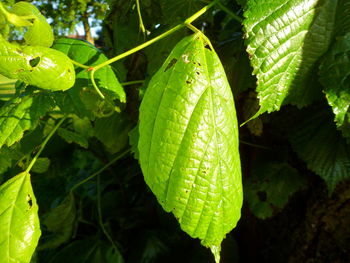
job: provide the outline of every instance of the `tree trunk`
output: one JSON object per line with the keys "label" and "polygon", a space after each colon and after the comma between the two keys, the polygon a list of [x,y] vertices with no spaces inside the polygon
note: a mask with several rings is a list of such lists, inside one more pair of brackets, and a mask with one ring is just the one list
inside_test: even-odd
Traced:
{"label": "tree trunk", "polygon": [[93,44],[94,44],[94,40],[92,36],[91,31],[90,25],[88,20],[88,16],[89,17],[87,12],[84,12],[82,16],[82,21],[84,29],[85,35],[85,40]]}

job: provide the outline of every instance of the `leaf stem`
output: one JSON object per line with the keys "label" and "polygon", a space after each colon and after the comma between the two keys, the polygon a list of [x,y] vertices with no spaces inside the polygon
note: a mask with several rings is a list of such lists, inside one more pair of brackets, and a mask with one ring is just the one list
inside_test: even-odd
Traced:
{"label": "leaf stem", "polygon": [[126,86],[140,84],[142,84],[146,81],[144,80],[134,80],[136,81],[131,81],[120,83],[122,86]]}
{"label": "leaf stem", "polygon": [[73,64],[81,68],[89,69],[91,67],[86,65],[85,65],[71,59],[70,59],[72,63]]}
{"label": "leaf stem", "polygon": [[217,4],[220,9],[225,12],[233,19],[240,23],[244,22],[243,21],[243,19],[237,15],[225,6],[219,1],[218,0]]}
{"label": "leaf stem", "polygon": [[218,3],[219,0],[216,0],[204,7],[188,18],[182,23],[172,28],[160,35],[140,45],[110,59],[92,68],[90,76],[92,80],[92,83],[94,87],[101,97],[102,98],[104,98],[103,94],[100,92],[95,82],[94,77],[95,72],[101,68],[111,64],[130,55],[139,51],[164,38],[168,36],[191,23],[203,14],[209,9],[213,6]]}
{"label": "leaf stem", "polygon": [[71,190],[72,192],[80,186],[92,179],[104,171],[108,168],[114,163],[123,157],[130,152],[130,149],[125,150],[125,151],[118,155],[114,158],[112,160],[99,170],[90,176],[81,181],[72,187]]}
{"label": "leaf stem", "polygon": [[143,23],[142,15],[141,13],[139,0],[136,0],[136,4],[137,10],[139,21],[139,25],[140,29],[144,36],[145,39],[146,36],[146,31],[145,27]]}
{"label": "leaf stem", "polygon": [[49,134],[41,144],[39,150],[33,158],[25,171],[25,172],[29,173],[31,169],[37,160],[48,142],[55,133],[57,130],[66,119],[67,118],[66,116],[62,118],[51,131]]}

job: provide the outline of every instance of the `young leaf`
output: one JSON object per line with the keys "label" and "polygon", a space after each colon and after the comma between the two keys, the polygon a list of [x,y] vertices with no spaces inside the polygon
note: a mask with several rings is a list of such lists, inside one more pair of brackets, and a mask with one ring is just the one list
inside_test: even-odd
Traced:
{"label": "young leaf", "polygon": [[[82,64],[90,66],[94,66],[106,61],[107,57],[100,51],[92,45],[88,43],[81,40],[65,38],[61,38],[54,43],[53,48],[59,50],[67,55],[72,59]],[[126,95],[122,86],[121,86],[112,69],[110,65],[102,68],[95,73],[95,79],[98,86],[102,88],[108,94],[114,98],[118,98],[122,102],[126,102]],[[76,86],[81,87],[88,87],[93,88],[89,76],[88,71],[83,69],[78,69],[76,77]]]}
{"label": "young leaf", "polygon": [[35,173],[45,173],[48,169],[50,165],[51,162],[49,158],[45,157],[40,157],[42,158],[38,158],[32,168],[31,171]]}
{"label": "young leaf", "polygon": [[35,128],[38,122],[39,118],[43,116],[47,111],[53,107],[53,103],[49,96],[45,94],[40,93],[36,94],[23,96],[19,98],[15,98],[7,102],[0,110],[0,148],[5,144],[10,146],[22,138],[24,132]]}
{"label": "young leaf", "polygon": [[36,46],[51,47],[53,43],[54,37],[51,27],[46,20],[46,19],[35,6],[30,3],[21,1],[17,3],[13,6],[11,11],[15,14],[22,16],[27,16],[31,15],[35,17],[33,20],[33,25],[29,26],[27,31],[24,36],[27,45]]}
{"label": "young leaf", "polygon": [[222,66],[216,53],[207,46],[199,33],[185,38],[177,44],[163,65],[150,81],[140,108],[139,144],[140,162],[144,177],[146,182],[156,196],[159,202],[167,212],[172,212],[178,220],[182,229],[192,237],[201,239],[204,246],[210,247],[218,261],[221,243],[227,233],[234,228],[240,216],[242,197],[240,158],[238,150],[238,130],[233,97]]}
{"label": "young leaf", "polygon": [[350,138],[350,33],[349,33],[343,37],[338,38],[333,46],[324,58],[320,67],[320,80],[325,88],[324,92],[325,92],[328,102],[332,108],[335,115],[335,120],[339,129],[343,132],[344,137]]}
{"label": "young leaf", "polygon": [[308,116],[290,131],[289,137],[293,148],[300,158],[306,162],[308,168],[324,179],[330,191],[332,192],[339,181],[350,178],[350,167],[349,163],[350,157],[350,147],[338,131],[337,131],[330,115],[327,111],[318,109],[314,111],[309,109],[306,115],[304,112],[303,116]]}
{"label": "young leaf", "polygon": [[279,109],[288,96],[288,100],[300,107],[304,106],[311,102],[319,91],[317,85],[306,85],[310,79],[310,74],[314,68],[315,63],[328,48],[334,23],[337,6],[337,1],[301,0],[270,0],[264,1],[248,0],[245,13],[244,27],[246,32],[246,36],[247,50],[251,58],[251,63],[254,69],[254,73],[257,77],[257,89],[261,107],[259,111],[255,116],[265,112],[271,112]]}
{"label": "young leaf", "polygon": [[31,184],[29,173],[24,172],[17,175],[6,182],[0,187],[0,242],[1,246],[0,253],[1,262],[7,263],[14,262],[29,263],[34,252],[41,234],[38,213],[38,208]]}

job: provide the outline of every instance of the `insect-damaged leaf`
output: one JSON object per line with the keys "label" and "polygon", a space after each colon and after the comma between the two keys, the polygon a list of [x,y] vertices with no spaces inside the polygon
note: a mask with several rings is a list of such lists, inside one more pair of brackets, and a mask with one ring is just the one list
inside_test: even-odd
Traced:
{"label": "insect-damaged leaf", "polygon": [[0,188],[0,248],[1,246],[0,253],[1,262],[6,263],[29,263],[34,252],[41,234],[38,213],[38,208],[31,184],[29,173],[23,172],[12,178],[3,184]]}
{"label": "insect-damaged leaf", "polygon": [[150,81],[140,108],[140,137],[139,141],[140,161],[145,180],[165,210],[173,213],[180,223],[181,228],[192,237],[201,239],[203,245],[210,247],[218,260],[221,243],[226,234],[234,228],[239,218],[242,201],[241,170],[238,148],[238,133],[236,115],[232,94],[225,73],[218,57],[214,51],[206,48],[206,43],[196,34],[180,41],[173,50],[163,65]]}

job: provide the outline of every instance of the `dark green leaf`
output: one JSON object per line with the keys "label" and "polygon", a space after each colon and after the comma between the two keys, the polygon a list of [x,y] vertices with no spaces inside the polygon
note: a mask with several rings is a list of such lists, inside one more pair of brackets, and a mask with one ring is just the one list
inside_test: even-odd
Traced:
{"label": "dark green leaf", "polygon": [[344,137],[350,138],[350,33],[349,33],[343,37],[338,38],[330,50],[324,58],[320,67],[320,80],[325,88],[324,92],[325,92],[328,102],[332,108],[335,115],[335,120],[339,129],[343,132]]}
{"label": "dark green leaf", "polygon": [[54,208],[43,221],[42,224],[46,226],[48,231],[52,233],[53,237],[48,240],[42,245],[39,247],[42,249],[52,248],[56,248],[69,240],[72,236],[76,218],[76,208],[74,196],[71,192],[64,200],[61,204]]}
{"label": "dark green leaf", "polygon": [[38,123],[39,118],[43,116],[49,110],[53,107],[53,102],[47,94],[41,93],[36,94],[23,96],[19,98],[15,98],[7,102],[0,110],[0,148],[5,144],[10,146],[22,138],[25,131],[34,129]]}
{"label": "dark green leaf", "polygon": [[250,209],[258,218],[265,219],[272,216],[281,210],[285,206],[292,195],[306,186],[306,182],[305,178],[299,175],[298,171],[286,163],[280,162],[273,162],[264,160],[263,162],[254,162],[252,166],[252,173],[245,185],[245,196],[249,204]]}
{"label": "dark green leaf", "polygon": [[139,160],[139,152],[138,148],[139,134],[139,125],[136,125],[129,133],[129,143],[131,147],[131,152],[132,152],[135,159]]}
{"label": "dark green leaf", "polygon": [[140,162],[145,180],[166,212],[172,212],[178,220],[182,229],[192,237],[201,239],[203,245],[211,248],[218,262],[220,245],[226,234],[234,228],[240,216],[242,200],[240,157],[238,150],[238,130],[233,97],[222,66],[218,57],[214,51],[206,47],[206,43],[198,33],[180,41],[173,50],[163,65],[153,77],[147,89],[140,108],[139,144]]}
{"label": "dark green leaf", "polygon": [[304,112],[303,116],[308,116],[300,122],[290,132],[290,140],[293,148],[301,159],[305,161],[309,169],[313,171],[318,175],[324,179],[330,191],[334,191],[333,190],[339,181],[350,178],[350,146],[336,129],[336,125],[332,122],[332,118],[328,112],[324,110],[317,109],[313,111],[309,110]]}
{"label": "dark green leaf", "polygon": [[251,62],[254,69],[254,73],[257,77],[257,89],[261,107],[256,116],[262,113],[278,110],[286,100],[295,104],[300,107],[309,104],[320,92],[317,85],[309,85],[310,78],[316,62],[328,48],[332,34],[337,6],[337,1],[320,0],[270,0],[264,1],[248,0],[245,15],[244,25],[246,33],[247,50],[251,58]]}
{"label": "dark green leaf", "polygon": [[1,262],[7,263],[14,262],[29,263],[34,252],[41,234],[38,213],[38,208],[31,184],[29,173],[24,172],[17,175],[6,182],[0,187],[0,242],[1,246],[0,253]]}
{"label": "dark green leaf", "polygon": [[79,145],[84,148],[88,148],[88,142],[87,138],[80,134],[70,130],[62,128],[59,128],[57,132],[57,134],[67,141],[69,143],[75,143]]}
{"label": "dark green leaf", "polygon": [[49,158],[45,157],[41,157],[43,158],[38,158],[35,163],[31,170],[32,172],[37,173],[45,173],[48,169],[50,165],[51,162]]}
{"label": "dark green leaf", "polygon": [[[81,40],[65,38],[61,38],[54,43],[53,48],[59,50],[67,55],[72,59],[78,62],[92,67],[106,61],[107,57],[100,51],[92,45],[87,42]],[[114,98],[118,98],[122,102],[126,102],[126,96],[123,87],[121,86],[112,69],[110,66],[106,66],[98,70],[95,74],[95,79],[98,86],[102,88],[106,93]],[[93,89],[93,87],[89,77],[88,71],[84,69],[77,69],[76,80],[76,87],[88,87]]]}

